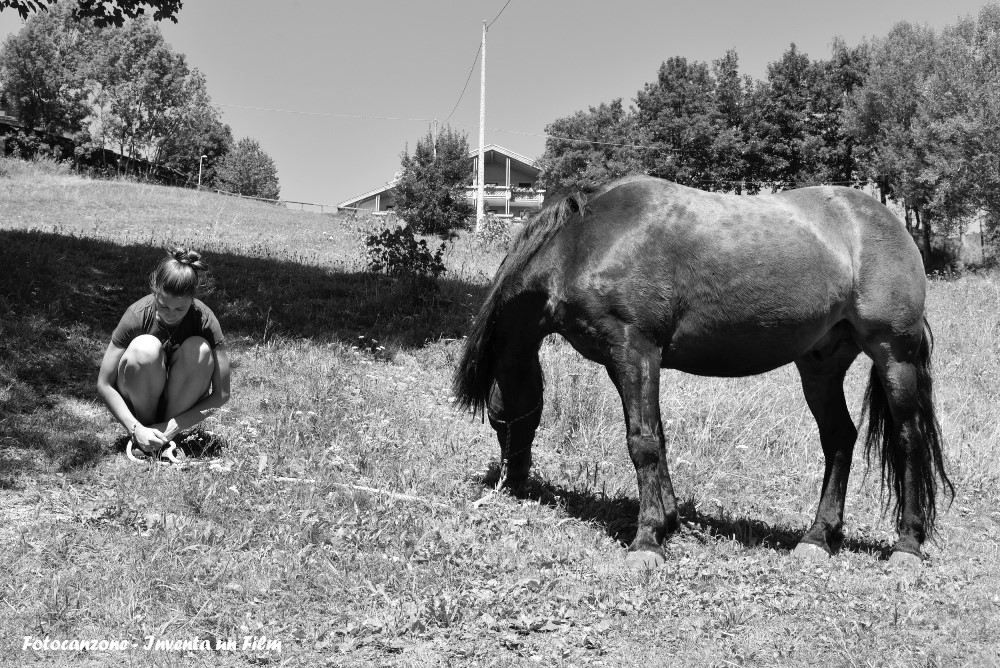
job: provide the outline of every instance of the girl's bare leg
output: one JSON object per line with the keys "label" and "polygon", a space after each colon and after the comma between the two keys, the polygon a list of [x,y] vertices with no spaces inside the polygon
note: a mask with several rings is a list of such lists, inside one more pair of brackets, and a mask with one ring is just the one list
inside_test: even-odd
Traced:
{"label": "girl's bare leg", "polygon": [[193,406],[208,392],[214,370],[214,357],[210,346],[204,338],[198,336],[187,338],[174,353],[170,361],[169,376],[165,388],[166,406],[164,419],[169,420],[186,411]]}
{"label": "girl's bare leg", "polygon": [[116,388],[125,400],[130,403],[135,417],[142,425],[147,426],[157,422],[157,409],[167,381],[167,372],[164,355],[160,341],[152,335],[145,334],[137,337],[131,342],[119,362]]}

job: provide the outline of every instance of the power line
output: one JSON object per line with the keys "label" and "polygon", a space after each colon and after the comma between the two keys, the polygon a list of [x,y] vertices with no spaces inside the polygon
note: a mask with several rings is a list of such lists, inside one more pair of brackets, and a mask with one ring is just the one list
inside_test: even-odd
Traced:
{"label": "power line", "polygon": [[386,116],[372,116],[366,115],[303,111],[235,105],[229,104],[218,103],[217,106],[239,109],[283,113],[341,118],[373,120],[405,121],[414,122],[430,122],[434,119],[424,118],[413,118]]}
{"label": "power line", "polygon": [[506,4],[504,6],[500,11],[494,18],[486,27],[487,31],[493,25],[510,3],[511,0],[507,0]]}
{"label": "power line", "polygon": [[[453,108],[444,121],[446,124],[457,109],[467,89],[468,84],[474,71],[482,51],[482,44],[480,44],[470,69],[468,76],[458,100]],[[500,11],[486,27],[487,31],[497,20],[510,3],[511,0],[508,0]]]}
{"label": "power line", "polygon": [[469,74],[458,100],[452,110],[446,118],[444,122],[447,123],[457,108],[467,89],[468,84],[475,69],[475,67],[481,53],[482,48],[482,44],[480,44],[473,62],[470,68]]}

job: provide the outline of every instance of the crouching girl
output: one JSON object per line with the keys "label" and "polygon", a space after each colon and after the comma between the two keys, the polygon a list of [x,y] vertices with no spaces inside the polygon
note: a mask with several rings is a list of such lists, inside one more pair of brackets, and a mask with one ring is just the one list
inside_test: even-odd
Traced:
{"label": "crouching girl", "polygon": [[213,312],[196,297],[203,286],[206,267],[198,253],[177,247],[168,254],[150,276],[151,293],[128,307],[113,333],[100,368],[97,384],[98,393],[114,417],[130,434],[131,446],[151,455],[161,451],[183,431],[195,426],[227,402],[230,395],[230,371],[223,332]]}

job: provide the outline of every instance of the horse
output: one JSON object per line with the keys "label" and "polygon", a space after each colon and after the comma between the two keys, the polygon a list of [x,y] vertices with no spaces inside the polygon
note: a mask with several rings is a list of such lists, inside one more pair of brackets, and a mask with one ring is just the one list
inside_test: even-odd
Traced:
{"label": "horse", "polygon": [[538,355],[541,342],[549,334],[561,334],[584,358],[604,365],[622,401],[628,450],[636,471],[639,507],[635,536],[625,562],[632,569],[653,568],[665,563],[664,538],[679,527],[678,507],[667,464],[659,403],[661,368],[720,378],[760,374],[794,362],[806,402],[817,424],[826,466],[816,518],[792,551],[796,558],[829,558],[841,548],[846,490],[858,431],[847,409],[843,385],[848,368],[862,351],[873,361],[862,408],[869,418],[864,450],[869,467],[879,458],[885,511],[892,505],[898,534],[889,563],[910,566],[925,559],[920,547],[935,528],[938,479],[953,499],[955,490],[945,471],[940,430],[933,403],[930,366],[933,338],[925,313],[926,279],[919,250],[899,219],[874,198],[849,187],[817,186],[752,197],[704,191],[644,175],[614,181],[593,191],[565,195],[546,205],[522,231],[501,264],[466,341],[452,383],[458,406],[487,416],[500,445],[502,486],[522,492],[531,466],[531,446],[543,409],[543,379]]}

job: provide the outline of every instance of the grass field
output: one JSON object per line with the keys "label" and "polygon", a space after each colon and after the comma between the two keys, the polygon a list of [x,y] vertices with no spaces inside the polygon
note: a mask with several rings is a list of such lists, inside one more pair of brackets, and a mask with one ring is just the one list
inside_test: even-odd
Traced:
{"label": "grass field", "polygon": [[[859,452],[849,490],[845,549],[828,562],[802,564],[788,554],[813,517],[823,471],[818,437],[791,368],[748,379],[717,380],[665,373],[662,402],[670,466],[682,505],[683,528],[667,542],[667,566],[639,575],[623,568],[637,510],[635,474],[626,452],[620,403],[603,369],[584,361],[560,339],[543,344],[546,398],[529,495],[523,500],[489,492],[498,450],[490,427],[453,409],[449,381],[466,331],[502,255],[463,236],[448,249],[448,272],[435,293],[365,271],[357,223],[335,216],[299,212],[206,193],[125,182],[85,181],[52,165],[0,161],[0,665],[407,666],[812,666],[1000,666],[1000,279],[993,274],[930,283],[928,310],[936,334],[935,387],[956,501],[939,513],[940,533],[926,547],[930,560],[914,571],[893,571],[885,562],[895,531],[882,511],[877,471],[867,475]],[[206,297],[226,331],[233,370],[233,400],[205,426],[225,442],[220,451],[185,468],[129,462],[120,450],[124,433],[98,401],[94,384],[100,357],[125,306],[146,293],[146,275],[170,242],[202,250],[214,269],[215,291]],[[31,649],[47,637],[51,640],[126,640],[130,648],[88,652]],[[849,404],[858,408],[869,364],[861,358],[849,376]],[[192,650],[189,645],[231,640],[237,645],[221,651]]]}

